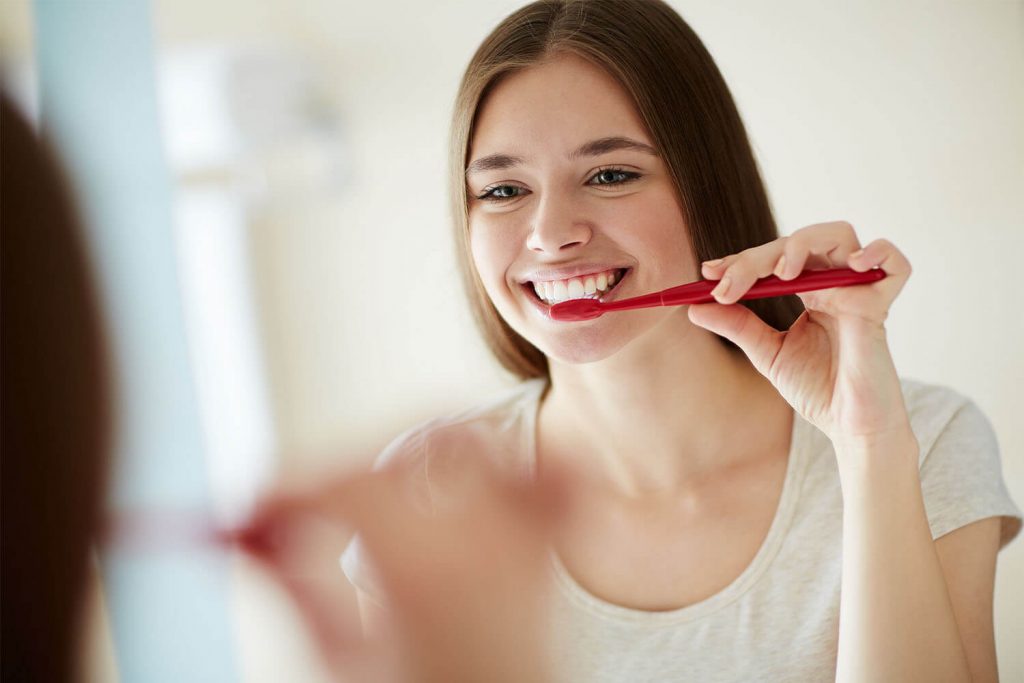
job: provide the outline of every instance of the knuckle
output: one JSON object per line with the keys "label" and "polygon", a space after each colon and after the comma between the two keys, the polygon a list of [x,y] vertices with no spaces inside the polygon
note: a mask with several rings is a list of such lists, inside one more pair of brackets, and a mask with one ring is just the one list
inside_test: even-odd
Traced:
{"label": "knuckle", "polygon": [[803,231],[808,228],[802,228],[796,231],[785,240],[784,247],[785,253],[790,254],[796,253],[803,247],[807,233]]}

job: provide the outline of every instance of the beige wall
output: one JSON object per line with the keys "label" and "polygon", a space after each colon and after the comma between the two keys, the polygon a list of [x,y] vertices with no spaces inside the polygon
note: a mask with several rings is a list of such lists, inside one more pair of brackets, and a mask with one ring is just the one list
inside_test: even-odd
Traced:
{"label": "beige wall", "polygon": [[[1020,3],[997,1],[720,3],[704,0],[672,3],[704,39],[734,92],[754,143],[783,233],[823,220],[849,219],[864,241],[888,237],[908,255],[916,271],[888,318],[891,347],[901,375],[950,386],[976,400],[996,426],[1007,482],[1018,504],[1024,504],[1024,427],[1015,393],[1024,381],[1024,317],[1019,315],[1018,262],[1024,246],[1024,12]],[[300,458],[367,457],[398,431],[420,419],[470,404],[486,392],[509,383],[490,361],[471,326],[453,264],[445,200],[445,146],[451,101],[462,70],[481,37],[519,2],[414,2],[342,3],[329,0],[267,3],[157,1],[158,34],[165,47],[218,42],[276,43],[308,56],[328,74],[348,130],[350,182],[339,197],[272,206],[253,220],[254,247],[278,429],[284,451]],[[1018,540],[1000,555],[996,608],[999,662],[1005,681],[1024,676],[1024,541]],[[0,35],[8,55],[17,56],[29,47],[27,0],[0,0]]]}

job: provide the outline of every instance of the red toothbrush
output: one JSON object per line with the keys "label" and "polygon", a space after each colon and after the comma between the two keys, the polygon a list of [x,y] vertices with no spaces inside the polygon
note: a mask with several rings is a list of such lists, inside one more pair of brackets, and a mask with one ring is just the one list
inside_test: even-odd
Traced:
{"label": "red toothbrush", "polygon": [[[551,305],[548,316],[557,321],[583,321],[596,318],[607,312],[652,307],[707,303],[717,301],[710,293],[718,284],[718,280],[703,280],[669,288],[662,291],[616,301],[604,302],[594,299],[573,299]],[[836,287],[841,287],[874,282],[885,278],[888,274],[879,267],[863,272],[858,272],[848,268],[809,270],[790,280],[781,280],[774,275],[758,279],[739,300],[758,299]]]}

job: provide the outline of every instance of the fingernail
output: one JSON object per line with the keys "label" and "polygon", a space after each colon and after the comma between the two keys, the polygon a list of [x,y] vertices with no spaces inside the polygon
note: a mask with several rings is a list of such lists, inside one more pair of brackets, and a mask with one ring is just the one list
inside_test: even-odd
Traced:
{"label": "fingernail", "polygon": [[858,258],[865,253],[865,249],[861,249],[859,250],[854,252],[850,254],[850,258]]}
{"label": "fingernail", "polygon": [[720,264],[724,261],[724,258],[715,259],[703,262],[703,265],[710,267],[716,266]]}
{"label": "fingernail", "polygon": [[718,298],[723,298],[729,288],[731,281],[731,277],[724,277],[719,283],[712,291],[712,295]]}
{"label": "fingernail", "polygon": [[785,269],[786,259],[785,255],[782,255],[780,258],[774,271],[774,273],[777,277],[781,277]]}

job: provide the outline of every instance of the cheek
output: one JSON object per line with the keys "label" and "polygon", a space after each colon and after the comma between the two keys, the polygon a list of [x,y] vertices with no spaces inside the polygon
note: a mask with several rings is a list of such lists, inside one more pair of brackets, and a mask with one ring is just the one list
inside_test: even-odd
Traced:
{"label": "cheek", "polygon": [[491,278],[491,274],[494,260],[493,253],[493,244],[483,236],[479,230],[473,230],[470,235],[470,243],[471,257],[478,273],[482,281],[487,284]]}
{"label": "cheek", "polygon": [[504,275],[509,262],[504,259],[501,247],[486,231],[478,230],[471,233],[470,240],[471,257],[484,288],[492,303],[501,310],[502,306],[502,291],[504,287]]}
{"label": "cheek", "polygon": [[517,251],[509,239],[503,239],[504,232],[495,226],[479,225],[473,228],[470,235],[470,243],[471,255],[478,272],[489,293],[493,293],[493,288],[502,286],[506,278],[506,272],[517,256]]}
{"label": "cheek", "polygon": [[666,190],[660,195],[646,198],[646,204],[633,215],[633,229],[629,235],[631,242],[629,248],[645,261],[647,266],[655,271],[662,271],[665,276],[680,282],[696,279],[699,275],[699,266],[694,266],[693,251],[690,244],[688,227],[672,194]]}

